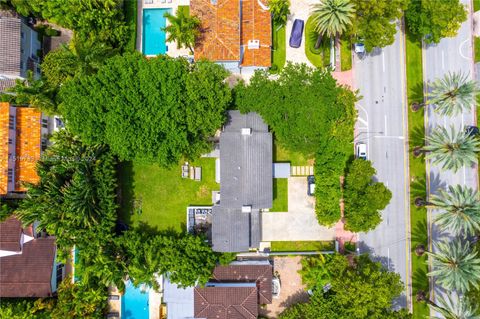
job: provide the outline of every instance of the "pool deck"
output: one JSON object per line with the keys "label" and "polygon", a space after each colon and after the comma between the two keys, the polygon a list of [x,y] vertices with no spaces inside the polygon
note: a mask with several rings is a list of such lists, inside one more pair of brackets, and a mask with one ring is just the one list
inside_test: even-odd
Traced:
{"label": "pool deck", "polygon": [[121,299],[122,297],[116,286],[109,286],[108,290],[108,294],[111,295],[118,295],[120,299],[116,300],[108,300],[108,312],[111,313],[117,313],[119,314],[119,318],[121,318]]}
{"label": "pool deck", "polygon": [[[157,9],[162,8],[167,9],[171,9],[171,13],[175,15],[178,8],[178,6],[190,6],[190,0],[166,0],[163,3],[162,0],[150,0],[151,3],[147,3],[150,1],[141,0],[137,0],[137,36],[136,47],[137,51],[142,52],[143,30],[143,9]],[[167,55],[173,57],[185,56],[190,55],[189,49],[177,49],[177,43],[167,42],[166,44],[168,48]],[[167,1],[171,1],[171,3],[167,3]],[[167,23],[168,26],[168,20]]]}

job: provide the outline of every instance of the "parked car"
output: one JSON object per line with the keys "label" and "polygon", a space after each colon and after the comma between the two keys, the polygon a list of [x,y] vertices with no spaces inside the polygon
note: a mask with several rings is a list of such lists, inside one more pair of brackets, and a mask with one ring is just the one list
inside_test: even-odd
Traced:
{"label": "parked car", "polygon": [[307,193],[309,196],[313,196],[315,193],[315,179],[314,175],[310,175],[307,177],[308,185]]}
{"label": "parked car", "polygon": [[290,47],[295,48],[299,48],[301,44],[302,40],[304,25],[304,21],[299,19],[295,19],[293,24],[289,42]]}
{"label": "parked car", "polygon": [[367,147],[365,143],[357,143],[356,148],[356,157],[360,159],[367,160]]}
{"label": "parked car", "polygon": [[467,134],[469,136],[475,136],[479,135],[480,131],[478,127],[469,125],[465,127],[465,134]]}

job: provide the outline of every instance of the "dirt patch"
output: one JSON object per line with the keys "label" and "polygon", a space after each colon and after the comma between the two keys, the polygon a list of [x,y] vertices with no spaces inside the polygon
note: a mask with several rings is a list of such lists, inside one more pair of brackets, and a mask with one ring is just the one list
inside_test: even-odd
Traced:
{"label": "dirt patch", "polygon": [[269,318],[278,318],[279,314],[284,310],[295,303],[308,301],[308,295],[305,290],[305,287],[302,283],[301,277],[298,271],[302,268],[300,261],[302,257],[298,256],[293,257],[274,257],[274,273],[278,275],[281,282],[281,290],[279,298],[274,298],[271,304],[267,305],[260,310],[260,315]]}
{"label": "dirt patch", "polygon": [[202,185],[199,189],[196,194],[197,197],[204,197],[208,195],[210,191],[208,187],[206,185]]}

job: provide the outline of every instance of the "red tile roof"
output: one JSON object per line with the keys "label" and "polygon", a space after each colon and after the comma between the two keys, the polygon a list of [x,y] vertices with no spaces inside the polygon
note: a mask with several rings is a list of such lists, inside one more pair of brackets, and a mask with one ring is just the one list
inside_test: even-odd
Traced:
{"label": "red tile roof", "polygon": [[210,0],[190,0],[190,10],[191,14],[199,17],[201,21],[202,36],[197,42],[195,47],[194,54],[195,59],[205,58],[214,61],[239,61],[240,57],[240,0],[218,0],[216,5],[212,4]]}
{"label": "red tile roof", "polygon": [[195,288],[194,293],[194,318],[219,319],[254,319],[258,317],[257,289],[254,287],[208,287],[204,288]]}
{"label": "red tile roof", "polygon": [[0,223],[0,250],[5,250],[15,252],[21,251],[21,246],[20,242],[22,233],[22,225],[19,220],[12,216],[5,220],[4,222]]}
{"label": "red tile roof", "polygon": [[271,265],[230,265],[228,266],[217,266],[214,270],[211,282],[246,283],[256,283],[258,290],[258,304],[268,304],[272,302],[272,284],[273,270]]}
{"label": "red tile roof", "polygon": [[54,265],[55,253],[55,238],[39,238],[26,243],[23,246],[22,254],[8,256],[0,258],[0,297],[47,297],[52,295],[51,280]]}
{"label": "red tile roof", "polygon": [[9,145],[8,141],[9,137],[9,120],[10,110],[9,103],[4,102],[0,102],[0,195],[7,193],[8,189],[8,152]]}

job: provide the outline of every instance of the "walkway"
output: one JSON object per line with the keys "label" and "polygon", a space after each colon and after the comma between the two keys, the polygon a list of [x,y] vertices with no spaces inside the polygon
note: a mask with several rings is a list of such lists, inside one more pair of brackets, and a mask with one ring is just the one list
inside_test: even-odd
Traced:
{"label": "walkway", "polygon": [[291,175],[294,176],[305,176],[312,175],[314,174],[314,170],[313,166],[291,166]]}

